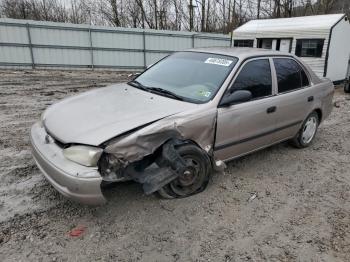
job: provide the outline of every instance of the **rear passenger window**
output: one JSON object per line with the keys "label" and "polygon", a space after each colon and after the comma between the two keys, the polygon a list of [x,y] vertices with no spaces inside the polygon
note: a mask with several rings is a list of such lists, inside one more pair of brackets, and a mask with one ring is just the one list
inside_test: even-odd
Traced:
{"label": "rear passenger window", "polygon": [[273,59],[276,71],[278,84],[278,92],[281,93],[290,91],[304,87],[309,85],[309,81],[307,76],[305,72],[301,66],[295,61],[291,59],[281,58],[275,58]]}
{"label": "rear passenger window", "polygon": [[249,90],[252,94],[252,98],[255,99],[262,97],[268,96],[272,94],[272,85],[270,65],[268,59],[259,59],[246,63],[236,79],[230,91],[243,90]]}
{"label": "rear passenger window", "polygon": [[302,87],[309,86],[309,81],[307,76],[304,70],[301,68],[301,73],[302,83]]}

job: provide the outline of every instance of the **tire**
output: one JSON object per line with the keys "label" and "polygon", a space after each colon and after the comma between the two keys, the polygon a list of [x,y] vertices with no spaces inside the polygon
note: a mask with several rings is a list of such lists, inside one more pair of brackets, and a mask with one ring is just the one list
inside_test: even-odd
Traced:
{"label": "tire", "polygon": [[319,118],[318,114],[314,110],[305,120],[302,126],[296,135],[291,141],[292,145],[298,148],[305,148],[311,145],[316,135],[319,123]]}
{"label": "tire", "polygon": [[347,81],[349,82],[345,84],[344,87],[344,92],[346,93],[350,93],[350,81]]}
{"label": "tire", "polygon": [[187,164],[188,168],[185,172],[176,179],[171,182],[162,188],[157,192],[160,197],[167,199],[178,198],[182,198],[186,197],[202,192],[207,187],[210,177],[212,168],[211,167],[211,162],[209,156],[203,150],[196,146],[192,144],[187,144],[177,147],[176,149],[179,155],[184,159]]}

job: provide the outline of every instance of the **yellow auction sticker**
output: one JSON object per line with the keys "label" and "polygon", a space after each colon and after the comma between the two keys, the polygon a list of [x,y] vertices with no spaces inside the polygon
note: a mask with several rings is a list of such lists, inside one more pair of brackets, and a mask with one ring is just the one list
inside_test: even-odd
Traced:
{"label": "yellow auction sticker", "polygon": [[210,97],[211,93],[212,92],[201,90],[199,91],[199,95],[206,97]]}

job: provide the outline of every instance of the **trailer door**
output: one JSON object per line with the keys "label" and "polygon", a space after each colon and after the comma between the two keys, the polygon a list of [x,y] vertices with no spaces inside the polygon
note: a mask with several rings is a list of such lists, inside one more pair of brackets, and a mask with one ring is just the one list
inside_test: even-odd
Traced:
{"label": "trailer door", "polygon": [[269,38],[261,38],[257,40],[257,47],[259,48],[270,49],[279,51],[286,52],[290,53],[291,49],[292,42],[292,38],[273,38],[275,39]]}
{"label": "trailer door", "polygon": [[290,52],[291,43],[291,39],[281,39],[280,42],[280,46],[279,50],[283,52]]}

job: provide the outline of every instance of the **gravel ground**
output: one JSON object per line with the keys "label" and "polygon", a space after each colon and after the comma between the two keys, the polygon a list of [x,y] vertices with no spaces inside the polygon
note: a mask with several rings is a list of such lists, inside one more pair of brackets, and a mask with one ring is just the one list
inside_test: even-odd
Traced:
{"label": "gravel ground", "polygon": [[[315,143],[307,149],[296,149],[284,143],[230,162],[224,173],[215,173],[206,191],[190,198],[175,200],[161,200],[154,196],[145,196],[139,183],[121,183],[107,191],[109,201],[105,206],[93,207],[83,206],[72,202],[59,195],[45,180],[31,158],[28,134],[30,126],[38,120],[44,108],[61,98],[90,89],[125,80],[128,73],[77,71],[0,71],[0,261],[302,261],[350,261],[350,97],[338,89],[335,95],[335,106],[331,115],[320,127]],[[71,236],[72,229],[80,229],[81,236]],[[254,193],[257,197],[252,199]]]}

